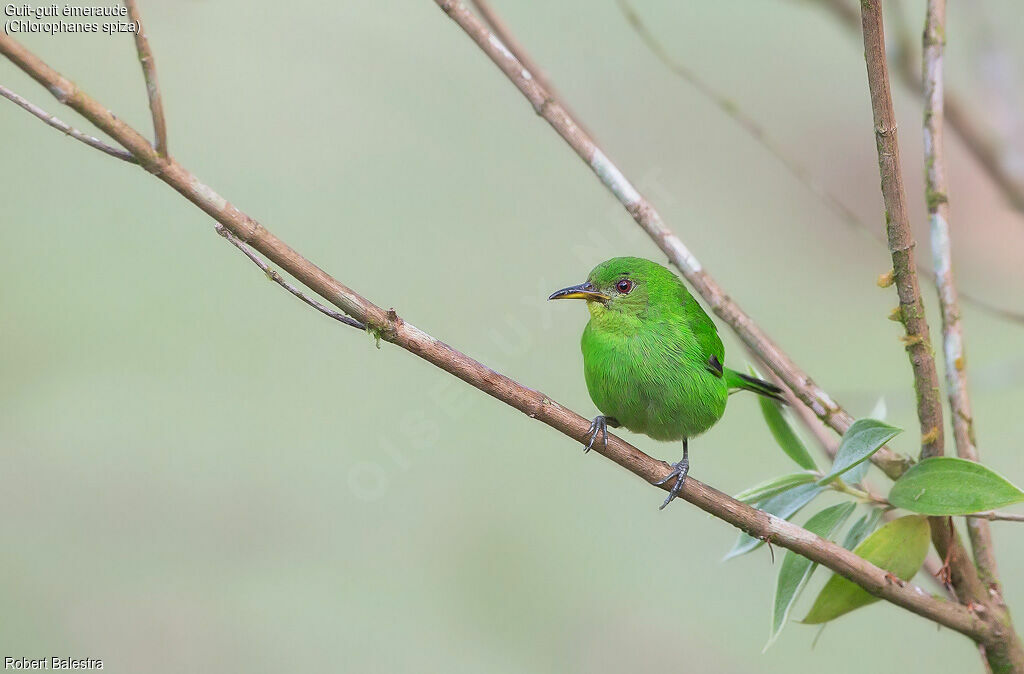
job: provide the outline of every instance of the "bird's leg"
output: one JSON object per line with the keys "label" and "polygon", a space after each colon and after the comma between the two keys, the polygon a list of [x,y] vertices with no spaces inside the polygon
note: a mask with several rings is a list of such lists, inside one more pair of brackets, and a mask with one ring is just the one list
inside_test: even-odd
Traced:
{"label": "bird's leg", "polygon": [[654,484],[659,485],[665,484],[671,479],[676,478],[675,483],[670,490],[668,496],[658,510],[664,509],[678,494],[685,482],[689,467],[688,454],[688,440],[684,437],[683,444],[683,455],[680,461],[672,465],[673,470],[662,480]]}
{"label": "bird's leg", "polygon": [[599,415],[593,419],[588,432],[589,443],[584,447],[584,454],[591,450],[596,439],[599,434],[603,434],[603,446],[607,450],[607,427],[617,428],[621,425],[614,417]]}

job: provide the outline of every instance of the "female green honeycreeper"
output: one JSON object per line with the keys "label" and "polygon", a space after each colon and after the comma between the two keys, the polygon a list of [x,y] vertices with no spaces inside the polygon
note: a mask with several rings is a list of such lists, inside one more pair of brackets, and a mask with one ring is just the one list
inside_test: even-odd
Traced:
{"label": "female green honeycreeper", "polygon": [[659,485],[677,478],[661,508],[667,506],[680,491],[688,471],[688,439],[707,431],[722,417],[730,390],[743,389],[782,401],[781,390],[774,385],[724,367],[724,348],[714,323],[671,270],[648,260],[634,257],[613,258],[594,267],[585,283],[555,291],[548,299],[585,299],[591,316],[581,338],[585,378],[589,394],[602,414],[593,419],[585,451],[589,451],[600,432],[607,447],[607,427],[623,427],[661,441],[683,441],[683,457]]}

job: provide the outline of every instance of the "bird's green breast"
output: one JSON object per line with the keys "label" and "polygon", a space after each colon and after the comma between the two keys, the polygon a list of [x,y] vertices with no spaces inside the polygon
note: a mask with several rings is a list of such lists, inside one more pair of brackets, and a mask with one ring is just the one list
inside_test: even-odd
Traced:
{"label": "bird's green breast", "polygon": [[724,412],[729,391],[723,379],[710,372],[698,340],[683,320],[654,320],[631,317],[616,316],[610,311],[595,306],[581,341],[586,381],[591,398],[604,415],[613,417],[630,430],[643,433],[657,440],[677,440],[695,436],[707,430],[719,420]]}

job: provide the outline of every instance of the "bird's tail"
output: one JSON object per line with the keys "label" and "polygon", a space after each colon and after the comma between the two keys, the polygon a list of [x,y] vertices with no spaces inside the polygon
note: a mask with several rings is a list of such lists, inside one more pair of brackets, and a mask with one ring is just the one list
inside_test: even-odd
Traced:
{"label": "bird's tail", "polygon": [[769,382],[726,368],[724,372],[725,380],[730,389],[740,389],[750,391],[785,404],[785,398],[783,397],[781,388]]}

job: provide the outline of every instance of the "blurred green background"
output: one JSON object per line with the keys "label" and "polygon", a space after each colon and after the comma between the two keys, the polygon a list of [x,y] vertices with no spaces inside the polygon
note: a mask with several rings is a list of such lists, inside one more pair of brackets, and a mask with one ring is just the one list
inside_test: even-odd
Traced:
{"label": "blurred green background", "polygon": [[[339,326],[289,298],[213,232],[212,221],[153,177],[66,138],[1,101],[0,206],[0,489],[3,495],[0,655],[99,657],[112,671],[312,671],[597,672],[688,670],[726,672],[981,671],[970,642],[887,604],[876,604],[829,625],[812,650],[816,629],[794,625],[763,655],[775,571],[767,549],[722,564],[737,531],[684,503],[658,513],[662,496],[627,472],[400,350]],[[595,263],[617,254],[663,258],[608,193],[434,2],[166,1],[142,5],[163,88],[172,154],[195,174],[339,279],[433,335],[588,416],[596,413],[584,387],[578,343],[585,308],[545,303],[551,290],[580,281]],[[849,411],[865,416],[883,395],[893,424],[915,429],[910,370],[889,313],[896,296],[874,284],[889,263],[885,248],[845,225],[730,120],[651,57],[612,2],[500,2],[496,6],[603,145],[729,293]],[[730,96],[866,221],[880,228],[882,210],[860,39],[810,1],[636,4],[674,54]],[[1024,225],[953,138],[949,150],[956,269],[961,287],[1007,307],[1022,309]],[[1020,122],[999,112],[1020,110],[1024,49],[1012,29],[1024,11],[1015,0],[988,1],[949,13],[949,81],[1020,148]],[[964,315],[980,450],[986,464],[1023,483],[1024,330],[967,306]],[[131,36],[25,37],[43,58],[148,136],[151,126]],[[691,445],[694,476],[731,493],[791,468],[763,425],[753,396],[739,396],[717,427]],[[920,102],[896,88],[906,175],[922,259],[928,257],[921,179]],[[1024,527],[993,524],[1009,604],[1024,621]],[[3,60],[0,81],[83,129],[90,127]],[[625,434],[653,455],[675,461],[679,447]],[[909,33],[919,36],[924,3],[904,2]],[[724,328],[730,364],[743,367],[744,351]],[[794,615],[800,618],[827,574],[819,572]],[[915,453],[916,433],[906,432],[894,448]]]}

